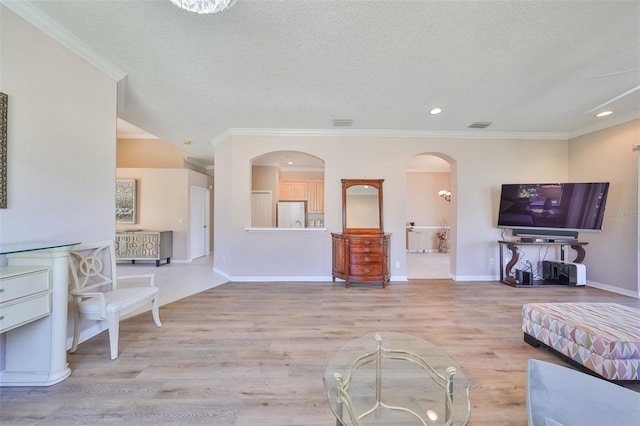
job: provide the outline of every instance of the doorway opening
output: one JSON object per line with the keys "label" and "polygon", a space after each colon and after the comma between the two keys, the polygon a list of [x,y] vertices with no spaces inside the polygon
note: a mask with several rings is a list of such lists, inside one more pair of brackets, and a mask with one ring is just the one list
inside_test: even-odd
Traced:
{"label": "doorway opening", "polygon": [[420,154],[411,159],[407,168],[406,226],[406,271],[408,279],[449,279],[451,275],[450,250],[450,242],[452,220],[451,213],[451,166],[449,162],[439,155],[429,154]]}

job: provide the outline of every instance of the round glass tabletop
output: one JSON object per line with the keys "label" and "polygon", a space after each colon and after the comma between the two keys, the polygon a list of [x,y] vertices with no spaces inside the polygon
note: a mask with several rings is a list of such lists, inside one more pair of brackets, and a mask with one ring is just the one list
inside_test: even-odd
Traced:
{"label": "round glass tabletop", "polygon": [[388,332],[377,332],[349,341],[330,361],[325,371],[324,380],[331,408],[337,420],[337,425],[353,426],[364,425],[467,425],[470,415],[469,384],[466,380],[461,368],[440,349],[427,341],[410,335]]}

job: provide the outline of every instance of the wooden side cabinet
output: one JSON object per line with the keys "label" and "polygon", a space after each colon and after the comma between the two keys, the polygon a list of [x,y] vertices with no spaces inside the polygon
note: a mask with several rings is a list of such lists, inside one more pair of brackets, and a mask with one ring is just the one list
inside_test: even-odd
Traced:
{"label": "wooden side cabinet", "polygon": [[115,244],[115,249],[116,259],[120,261],[125,260],[130,260],[133,264],[137,260],[156,260],[156,266],[160,266],[160,261],[164,260],[169,263],[172,256],[173,238],[173,231],[125,231],[116,233]]}
{"label": "wooden side cabinet", "polygon": [[332,276],[333,282],[337,278],[343,279],[348,288],[351,282],[381,282],[383,289],[390,280],[390,267],[389,263],[390,253],[390,234],[356,234],[332,233],[333,258],[332,263]]}

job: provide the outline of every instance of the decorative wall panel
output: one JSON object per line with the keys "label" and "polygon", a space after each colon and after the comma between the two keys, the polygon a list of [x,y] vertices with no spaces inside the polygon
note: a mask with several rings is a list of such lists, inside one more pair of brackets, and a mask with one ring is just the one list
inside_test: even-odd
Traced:
{"label": "decorative wall panel", "polygon": [[116,223],[135,224],[137,216],[136,205],[136,179],[117,179],[116,186]]}

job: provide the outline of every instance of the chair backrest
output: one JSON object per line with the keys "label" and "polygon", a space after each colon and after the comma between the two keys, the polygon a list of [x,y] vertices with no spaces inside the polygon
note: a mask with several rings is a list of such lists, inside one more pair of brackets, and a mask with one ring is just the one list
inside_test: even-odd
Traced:
{"label": "chair backrest", "polygon": [[69,262],[70,268],[70,284],[73,290],[77,292],[92,291],[106,291],[117,288],[115,252],[113,240],[105,240],[91,243],[84,243],[73,246],[70,252]]}

